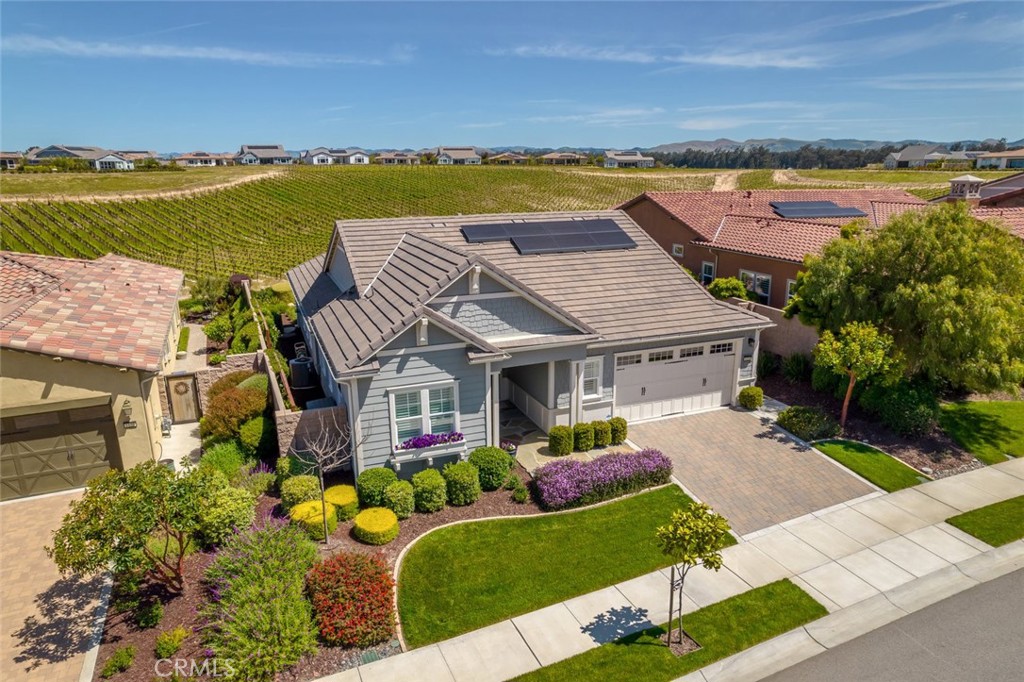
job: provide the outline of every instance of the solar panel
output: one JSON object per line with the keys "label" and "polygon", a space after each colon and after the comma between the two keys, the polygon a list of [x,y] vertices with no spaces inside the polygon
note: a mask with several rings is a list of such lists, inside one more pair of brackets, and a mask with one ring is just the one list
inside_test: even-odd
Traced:
{"label": "solar panel", "polygon": [[485,243],[509,240],[521,255],[534,254],[587,251],[614,250],[636,247],[636,243],[610,218],[574,221],[535,221],[524,223],[493,223],[462,226],[461,232],[468,243]]}
{"label": "solar panel", "polygon": [[837,217],[866,217],[866,213],[854,207],[840,207],[831,201],[819,201],[815,202],[770,202],[777,215],[784,218],[814,218]]}
{"label": "solar panel", "polygon": [[510,236],[506,230],[506,228],[512,225],[505,223],[494,223],[490,224],[467,225],[462,227],[461,231],[465,239],[469,243],[483,243],[509,240]]}

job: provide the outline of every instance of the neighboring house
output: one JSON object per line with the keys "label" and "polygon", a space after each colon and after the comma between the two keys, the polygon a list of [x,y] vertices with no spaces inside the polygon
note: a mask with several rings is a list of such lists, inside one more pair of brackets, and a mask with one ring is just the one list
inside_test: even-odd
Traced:
{"label": "neighboring house", "polygon": [[331,149],[320,147],[303,152],[300,158],[300,163],[312,165],[365,165],[369,163],[369,155],[361,149]]}
{"label": "neighboring house", "polygon": [[419,165],[422,161],[417,153],[405,152],[395,151],[397,152],[383,152],[375,156],[375,162],[384,165]]}
{"label": "neighboring house", "polygon": [[971,209],[971,214],[978,219],[1002,225],[1008,229],[1011,233],[1022,240],[1024,240],[1024,207],[995,208],[989,207],[976,206]]}
{"label": "neighboring house", "polygon": [[976,158],[976,169],[1024,169],[1024,149],[1018,149],[1009,151],[984,153]]}
{"label": "neighboring house", "polygon": [[[690,270],[705,286],[717,277],[736,277],[744,281],[759,302],[781,309],[791,296],[806,255],[818,253],[827,243],[840,236],[840,227],[859,218],[872,227],[884,225],[893,215],[925,205],[924,200],[901,190],[755,190],[722,192],[647,192],[620,206],[680,264]],[[811,202],[797,208],[791,202]]]}
{"label": "neighboring house", "polygon": [[172,159],[174,163],[180,166],[191,167],[212,167],[219,166],[234,165],[235,155],[228,153],[223,154],[217,153],[211,153],[203,151],[194,151],[187,154],[180,155]]}
{"label": "neighboring house", "polygon": [[[759,331],[772,325],[766,318],[715,300],[691,279],[622,211],[605,211],[408,218],[337,222],[326,252],[287,273],[298,304],[299,320],[325,392],[347,410],[354,444],[355,474],[369,467],[392,466],[405,478],[427,466],[439,467],[484,444],[498,445],[501,437],[500,403],[508,399],[542,429],[620,415],[631,421],[732,405],[740,388],[754,382]],[[419,434],[461,432],[463,441],[415,450],[401,450],[397,445]]]}
{"label": "neighboring house", "polygon": [[134,163],[140,161],[150,159],[157,159],[159,155],[157,152],[150,150],[114,150],[114,153]]}
{"label": "neighboring house", "polygon": [[573,152],[551,152],[541,156],[540,159],[543,164],[552,165],[582,165],[587,163],[588,157],[585,155]]}
{"label": "neighboring house", "polygon": [[0,152],[0,169],[7,170],[12,170],[17,168],[21,164],[25,157],[19,152]]}
{"label": "neighboring house", "polygon": [[6,252],[0,252],[0,419],[0,460],[3,468],[0,497],[6,499],[76,488],[111,468],[125,468],[161,457],[161,374],[169,369],[175,353],[179,323],[177,302],[184,278],[180,271],[110,254],[93,261]]}
{"label": "neighboring house", "polygon": [[488,163],[494,165],[524,165],[530,162],[530,156],[512,152],[505,152],[488,158]]}
{"label": "neighboring house", "polygon": [[29,165],[42,165],[53,159],[62,158],[86,160],[95,170],[116,170],[125,171],[134,169],[134,161],[121,153],[98,147],[93,147],[62,145],[51,145],[44,148],[39,148],[32,150],[25,160]]}
{"label": "neighboring house", "polygon": [[235,157],[236,163],[243,165],[284,165],[294,163],[291,155],[284,149],[282,145],[242,145],[239,152]]}
{"label": "neighboring house", "polygon": [[955,178],[950,181],[950,191],[947,195],[934,199],[931,203],[942,203],[948,201],[965,200],[980,207],[1001,208],[1024,207],[1024,171],[1007,177],[986,182],[982,179],[975,176],[966,175]]}
{"label": "neighboring house", "polygon": [[609,150],[605,152],[604,168],[653,168],[655,164],[655,158],[642,155],[639,151],[632,150],[624,151]]}
{"label": "neighboring house", "polygon": [[482,161],[481,157],[477,153],[474,147],[439,147],[436,156],[438,165],[480,165]]}
{"label": "neighboring house", "polygon": [[950,166],[969,167],[972,162],[985,154],[983,152],[971,151],[958,151],[952,152],[943,145],[911,145],[897,152],[890,153],[883,161],[884,168],[890,170],[908,168],[920,168],[935,164]]}

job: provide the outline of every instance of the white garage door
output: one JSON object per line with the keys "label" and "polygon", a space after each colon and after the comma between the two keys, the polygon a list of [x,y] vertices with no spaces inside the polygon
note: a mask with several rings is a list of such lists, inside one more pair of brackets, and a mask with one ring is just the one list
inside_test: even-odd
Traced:
{"label": "white garage door", "polygon": [[630,421],[653,418],[672,414],[705,410],[730,404],[735,383],[735,355],[738,350],[736,341],[648,350],[616,355],[615,362],[615,413]]}

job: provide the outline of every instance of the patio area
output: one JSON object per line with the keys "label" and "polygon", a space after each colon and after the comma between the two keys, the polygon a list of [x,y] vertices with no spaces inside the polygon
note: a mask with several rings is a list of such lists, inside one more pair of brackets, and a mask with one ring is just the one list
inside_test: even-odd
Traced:
{"label": "patio area", "polygon": [[551,456],[548,449],[548,436],[516,407],[509,402],[502,402],[500,414],[500,436],[502,442],[511,442],[517,445],[516,461],[532,474],[540,466],[555,460],[571,459],[587,461],[603,455],[632,450],[629,446],[624,445],[596,448],[587,452],[574,452],[566,456]]}

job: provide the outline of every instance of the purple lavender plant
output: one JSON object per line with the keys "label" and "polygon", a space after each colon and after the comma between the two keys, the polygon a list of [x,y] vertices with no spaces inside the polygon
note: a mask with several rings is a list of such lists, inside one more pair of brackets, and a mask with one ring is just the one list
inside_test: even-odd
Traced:
{"label": "purple lavender plant", "polygon": [[558,460],[543,466],[535,472],[534,479],[540,505],[548,511],[582,506],[609,499],[668,482],[672,469],[671,460],[658,450],[646,449],[638,452],[618,453],[602,456],[590,461]]}

